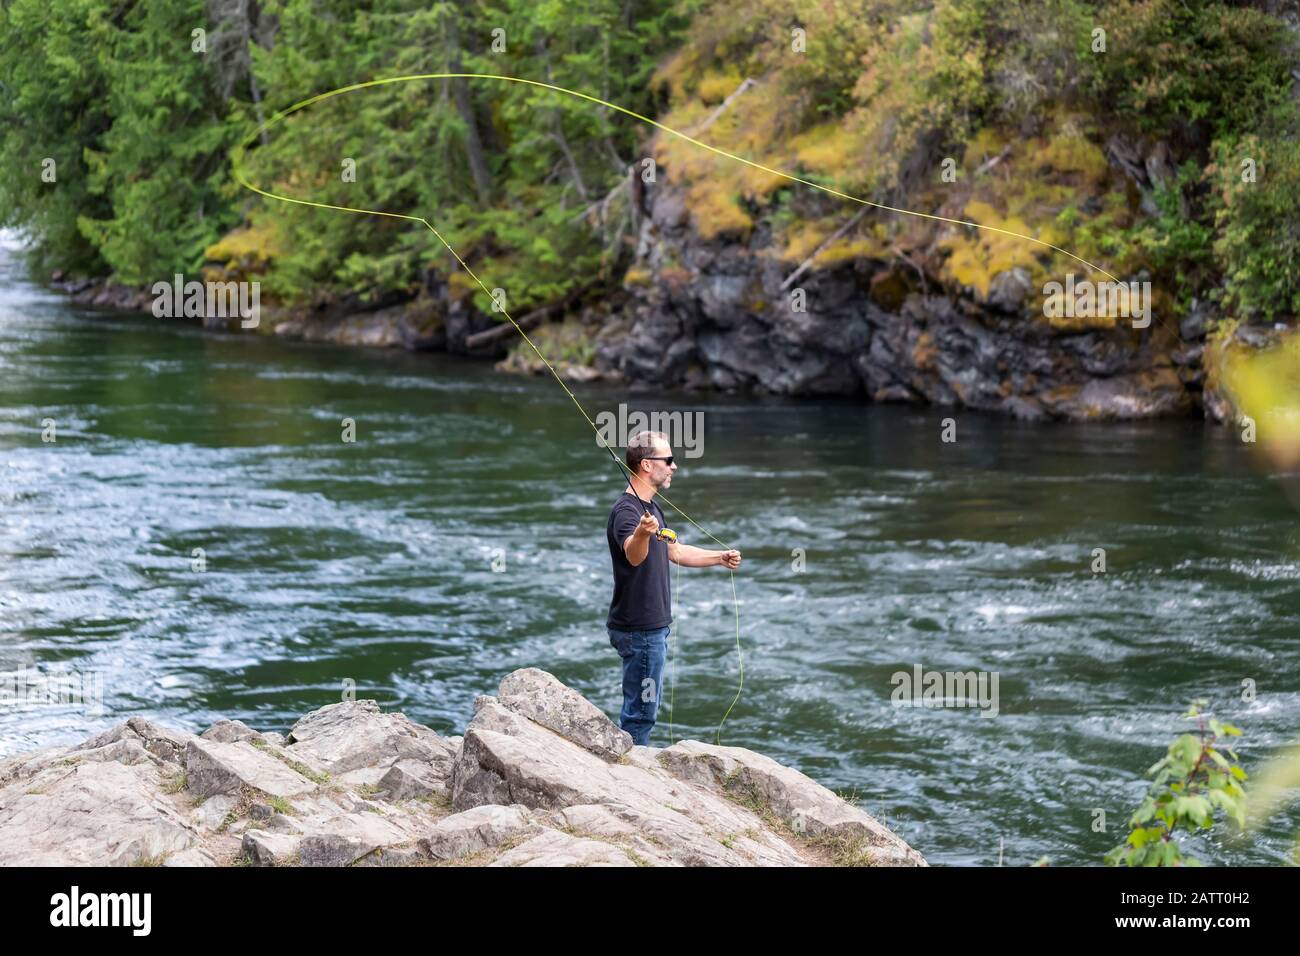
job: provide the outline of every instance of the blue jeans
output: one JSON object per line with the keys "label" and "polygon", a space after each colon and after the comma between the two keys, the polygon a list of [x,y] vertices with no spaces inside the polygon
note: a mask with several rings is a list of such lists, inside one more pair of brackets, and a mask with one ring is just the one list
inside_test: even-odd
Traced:
{"label": "blue jeans", "polygon": [[670,627],[646,631],[624,631],[607,628],[611,644],[618,652],[622,660],[623,703],[620,715],[620,727],[631,735],[635,744],[648,746],[651,732],[656,721],[661,697],[663,675],[667,654],[667,641]]}

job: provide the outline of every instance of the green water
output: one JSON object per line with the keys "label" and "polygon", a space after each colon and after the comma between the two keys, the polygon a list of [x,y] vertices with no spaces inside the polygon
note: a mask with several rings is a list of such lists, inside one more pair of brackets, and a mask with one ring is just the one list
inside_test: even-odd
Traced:
{"label": "green water", "polygon": [[[343,683],[446,734],[463,732],[475,698],[517,666],[544,667],[616,716],[620,664],[602,627],[611,590],[604,518],[623,484],[555,382],[504,377],[473,361],[209,334],[179,321],[92,315],[25,283],[8,263],[0,277],[0,669],[64,667],[103,675],[104,713],[67,705],[0,708],[0,754],[79,739],[136,713],[196,731],[225,716],[282,733],[303,712],[339,700]],[[1229,432],[1188,421],[1088,426],[1030,425],[962,412],[635,392],[587,385],[578,392],[593,413],[619,407],[704,413],[703,455],[682,460],[670,497],[745,556],[737,578],[745,686],[721,736],[797,767],[876,813],[937,864],[1032,863],[1043,854],[1059,864],[1097,864],[1144,790],[1143,774],[1182,725],[1176,716],[1195,695],[1243,727],[1247,769],[1300,733],[1300,593],[1296,516],[1277,478],[1257,473]],[[684,570],[677,610],[673,736],[711,740],[740,680],[727,572]],[[928,670],[997,672],[998,716],[984,719],[976,709],[894,707],[891,676],[919,664]],[[1197,844],[1212,863],[1281,863],[1300,820],[1294,812],[1254,840]],[[940,442],[941,418],[956,414],[957,442]],[[1093,833],[1094,807],[1107,810],[1110,833]],[[1092,573],[1093,549],[1106,548],[1108,572]],[[357,442],[341,442],[341,419],[355,419]],[[40,441],[44,418],[56,420],[58,442]],[[193,548],[205,550],[207,571],[192,570]],[[709,544],[677,518],[684,541]],[[652,743],[669,744],[666,712]],[[1244,679],[1256,682],[1257,698],[1242,700]]]}

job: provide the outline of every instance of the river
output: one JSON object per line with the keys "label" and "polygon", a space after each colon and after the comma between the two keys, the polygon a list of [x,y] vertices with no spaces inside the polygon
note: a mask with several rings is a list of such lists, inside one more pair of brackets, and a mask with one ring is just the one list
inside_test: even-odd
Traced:
{"label": "river", "polygon": [[[463,733],[475,700],[515,667],[543,667],[617,716],[619,668],[603,627],[611,586],[603,523],[623,483],[556,382],[504,376],[470,359],[286,343],[268,337],[206,333],[190,321],[90,313],[28,282],[7,252],[0,264],[0,669],[94,674],[103,683],[102,713],[77,704],[0,706],[0,754],[77,740],[136,714],[198,732],[222,716],[283,733],[300,714],[340,699],[344,684],[445,734]],[[593,414],[619,407],[702,414],[700,456],[682,457],[669,497],[745,557],[736,577],[745,681],[720,736],[794,766],[885,820],[934,864],[1094,864],[1127,833],[1124,824],[1194,696],[1246,731],[1239,748],[1248,770],[1300,734],[1300,583],[1296,514],[1275,479],[1255,469],[1232,431],[1189,420],[1117,424],[1030,424],[943,409],[639,392],[592,384],[576,390]],[[690,737],[711,741],[741,682],[730,581],[724,569],[688,569],[680,575],[672,693],[651,743]],[[894,674],[979,670],[998,677],[996,717],[971,707],[896,707]],[[1300,822],[1294,810],[1252,840],[1201,839],[1189,845],[1209,863],[1282,863]],[[683,542],[711,543],[665,507]],[[341,440],[345,418],[355,421],[356,442]],[[941,441],[947,417],[955,419],[956,441]],[[1106,572],[1093,572],[1096,548],[1105,549]]]}

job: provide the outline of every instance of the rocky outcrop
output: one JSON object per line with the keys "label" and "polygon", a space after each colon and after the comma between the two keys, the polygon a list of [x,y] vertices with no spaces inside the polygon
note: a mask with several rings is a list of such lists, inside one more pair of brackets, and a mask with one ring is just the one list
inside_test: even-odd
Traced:
{"label": "rocky outcrop", "polygon": [[1032,296],[1027,272],[1017,268],[994,276],[987,294],[943,286],[922,249],[890,259],[861,258],[799,275],[799,307],[792,305],[791,268],[771,254],[771,230],[761,223],[746,241],[701,239],[693,229],[681,194],[670,185],[659,188],[641,232],[637,267],[644,279],[630,287],[623,335],[606,339],[597,351],[596,367],[611,374],[663,387],[753,390],[786,395],[859,395],[871,401],[923,403],[1000,412],[1023,418],[1122,419],[1191,414],[1200,407],[1200,348],[1205,332],[1204,314],[1176,329],[1155,322],[1150,329],[1059,329],[1026,311]]}
{"label": "rocky outcrop", "polygon": [[505,676],[495,696],[479,697],[464,737],[443,737],[397,713],[382,713],[375,701],[343,701],[308,713],[282,736],[223,719],[199,735],[172,730],[136,716],[74,747],[49,748],[0,760],[0,865],[272,865],[709,866],[926,865],[920,855],[872,817],[802,774],[752,751],[687,740],[664,749],[635,746],[598,708],[546,672],[528,667]]}

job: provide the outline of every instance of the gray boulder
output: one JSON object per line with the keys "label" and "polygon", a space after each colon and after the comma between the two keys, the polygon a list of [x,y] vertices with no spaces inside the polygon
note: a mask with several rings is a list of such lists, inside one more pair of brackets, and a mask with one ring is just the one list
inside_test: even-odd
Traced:
{"label": "gray boulder", "polygon": [[605,713],[551,675],[536,668],[525,668],[514,671],[501,681],[497,698],[500,705],[542,726],[596,754],[617,758],[628,752],[633,746],[632,736],[612,723]]}
{"label": "gray boulder", "polygon": [[925,865],[919,854],[869,815],[798,772],[750,750],[685,741],[663,750],[637,746],[593,704],[546,672],[527,667],[504,677],[495,696],[481,696],[463,737],[445,738],[397,713],[383,714],[375,701],[345,701],[303,716],[284,737],[223,720],[197,737],[134,717],[73,747],[53,747],[0,760],[0,865],[333,866],[485,865],[496,866],[712,866]]}

